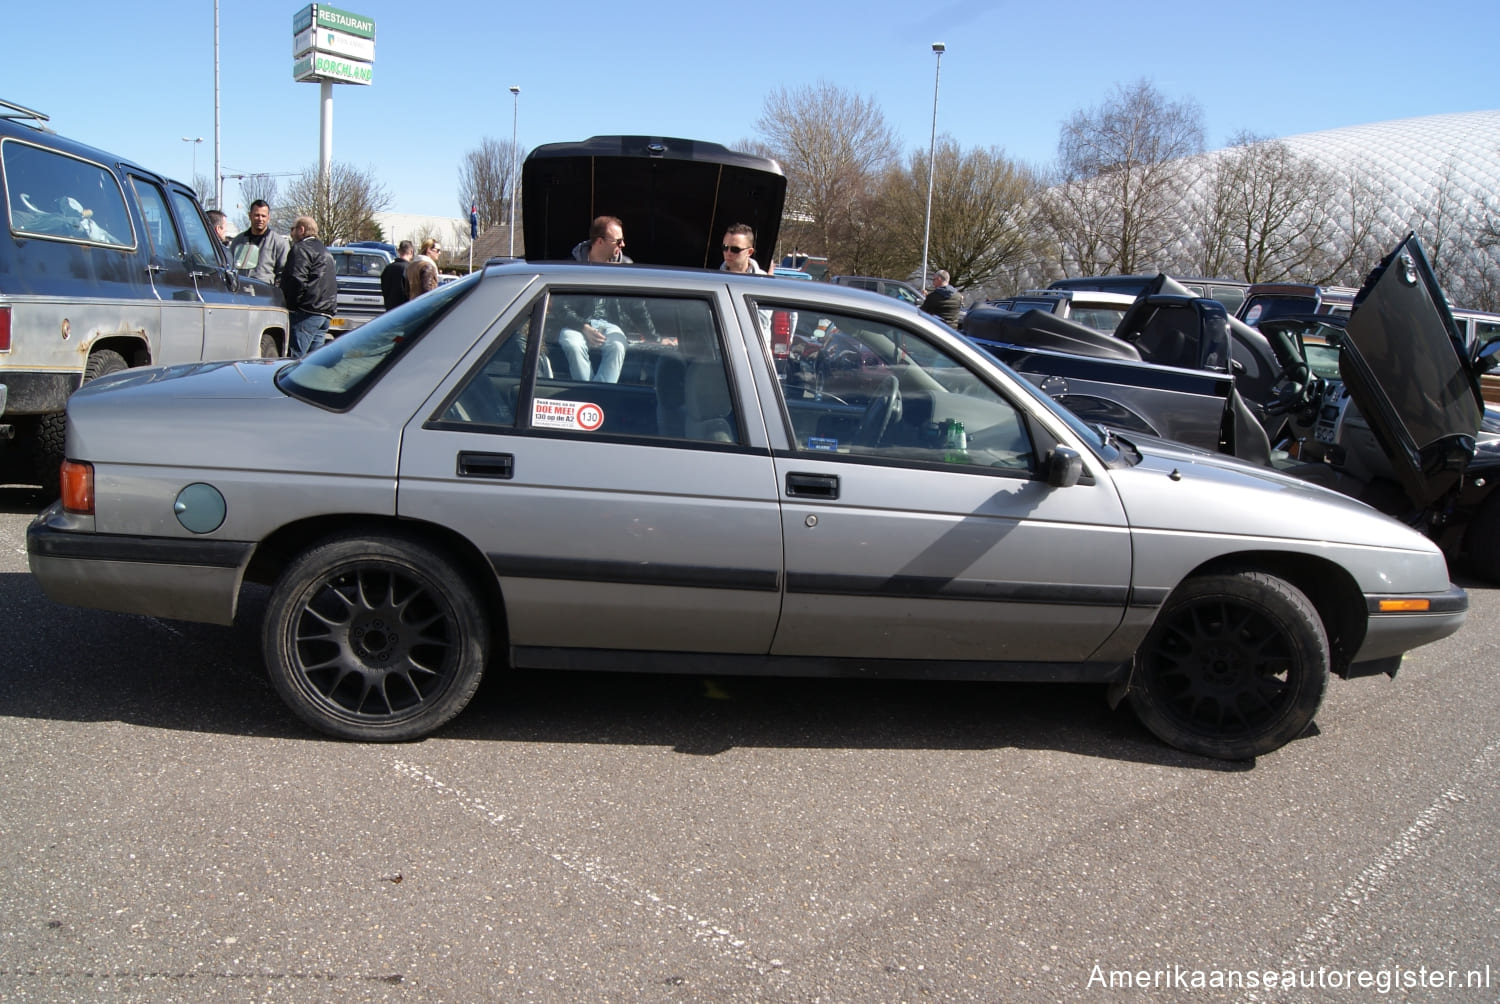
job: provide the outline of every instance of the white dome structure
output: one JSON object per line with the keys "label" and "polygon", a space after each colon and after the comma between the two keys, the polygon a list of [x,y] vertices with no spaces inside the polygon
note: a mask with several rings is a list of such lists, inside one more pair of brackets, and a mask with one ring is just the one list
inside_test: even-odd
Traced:
{"label": "white dome structure", "polygon": [[[1253,145],[1228,147],[1177,161],[1171,199],[1145,208],[1158,216],[1134,237],[1162,241],[1153,257],[1133,263],[1133,270],[1255,279],[1236,273],[1253,259],[1259,275],[1274,281],[1319,281],[1358,286],[1374,263],[1410,231],[1417,232],[1453,305],[1500,312],[1500,109],[1384,121],[1268,140],[1261,155]],[[1120,234],[1119,186],[1102,177],[1052,187],[1054,218],[1062,220],[1051,261],[1025,263],[1011,279],[1039,286],[1061,275],[1085,275],[1114,270]]]}
{"label": "white dome structure", "polygon": [[[1344,281],[1357,284],[1371,260],[1400,241],[1409,230],[1418,232],[1451,298],[1456,304],[1493,309],[1500,305],[1500,248],[1481,246],[1486,229],[1492,237],[1496,220],[1500,220],[1500,109],[1409,118],[1296,135],[1276,140],[1298,157],[1339,178],[1351,179],[1363,189],[1364,219],[1356,226],[1348,201],[1329,207],[1332,222],[1349,242],[1366,248],[1365,258],[1357,256]],[[1212,170],[1199,170],[1189,188],[1188,201],[1202,207],[1207,196],[1206,178]],[[1207,169],[1234,147],[1206,154],[1198,161]]]}
{"label": "white dome structure", "polygon": [[1455,222],[1483,222],[1486,200],[1500,192],[1500,109],[1410,118],[1297,135],[1281,140],[1295,153],[1339,174],[1355,169],[1380,184],[1388,200],[1383,214],[1398,230],[1432,218],[1436,207],[1443,206],[1442,215]]}

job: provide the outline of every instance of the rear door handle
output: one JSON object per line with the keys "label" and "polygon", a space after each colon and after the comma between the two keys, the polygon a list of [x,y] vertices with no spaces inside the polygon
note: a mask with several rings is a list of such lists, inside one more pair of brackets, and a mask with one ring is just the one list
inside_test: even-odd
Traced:
{"label": "rear door handle", "polygon": [[786,477],[786,492],[788,496],[796,498],[815,498],[833,500],[839,498],[839,479],[837,475],[815,474],[789,472]]}
{"label": "rear door handle", "polygon": [[507,480],[513,477],[514,458],[513,454],[502,454],[465,451],[458,454],[457,461],[457,475],[460,477]]}

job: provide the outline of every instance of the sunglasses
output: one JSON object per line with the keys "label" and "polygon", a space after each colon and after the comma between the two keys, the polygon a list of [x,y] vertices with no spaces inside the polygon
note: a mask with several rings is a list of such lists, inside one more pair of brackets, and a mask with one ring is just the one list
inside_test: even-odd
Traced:
{"label": "sunglasses", "polygon": [[730,253],[737,254],[752,250],[748,247],[739,247],[725,244],[727,245],[722,245],[722,251],[725,253]]}

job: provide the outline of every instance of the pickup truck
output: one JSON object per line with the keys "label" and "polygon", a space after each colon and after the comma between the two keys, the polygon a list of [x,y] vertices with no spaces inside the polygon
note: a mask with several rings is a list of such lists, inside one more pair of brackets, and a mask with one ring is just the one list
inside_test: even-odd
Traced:
{"label": "pickup truck", "polygon": [[381,289],[381,274],[386,266],[395,259],[387,251],[371,247],[335,246],[328,249],[336,264],[338,293],[336,314],[330,323],[330,337],[353,330],[384,312],[384,302]]}

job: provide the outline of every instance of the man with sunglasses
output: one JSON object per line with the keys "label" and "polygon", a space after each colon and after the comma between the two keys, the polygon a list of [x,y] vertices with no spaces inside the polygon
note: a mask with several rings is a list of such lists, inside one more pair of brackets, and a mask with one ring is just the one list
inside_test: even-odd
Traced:
{"label": "man with sunglasses", "polygon": [[745,274],[766,274],[764,270],[753,257],[755,240],[754,231],[750,226],[740,223],[729,226],[725,233],[722,246],[723,260],[721,270]]}
{"label": "man with sunglasses", "polygon": [[[601,296],[582,304],[575,304],[572,297],[560,297],[557,314],[566,326],[556,334],[556,339],[567,360],[571,375],[575,380],[614,383],[619,380],[628,343],[632,340],[657,341],[657,332],[643,302],[636,298]],[[634,264],[624,253],[623,223],[614,216],[599,216],[591,223],[588,240],[576,244],[571,253],[573,260],[598,264]],[[590,356],[590,349],[599,351],[600,361],[596,370]]]}
{"label": "man with sunglasses", "polygon": [[599,216],[591,222],[588,239],[574,246],[570,256],[577,261],[594,263],[633,264],[633,260],[624,254],[623,224],[618,218],[611,216]]}

